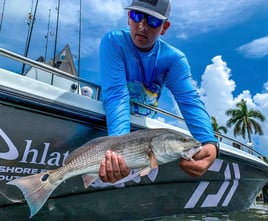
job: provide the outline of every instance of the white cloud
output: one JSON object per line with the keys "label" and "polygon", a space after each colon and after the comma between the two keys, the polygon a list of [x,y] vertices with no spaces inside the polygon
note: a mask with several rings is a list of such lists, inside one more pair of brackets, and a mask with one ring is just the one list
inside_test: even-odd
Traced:
{"label": "white cloud", "polygon": [[[4,19],[6,19],[10,18],[9,22],[13,22],[15,23],[21,20],[26,22],[27,16],[28,14],[31,10],[31,1],[24,1],[23,3],[23,7],[18,7],[18,5],[21,5],[21,1],[19,0],[13,0],[11,1],[7,1],[5,2]],[[14,13],[15,12],[17,13]]]}
{"label": "white cloud", "polygon": [[[253,100],[256,105],[256,109],[257,109],[262,112],[262,113],[266,118],[266,119],[263,124],[264,136],[260,136],[256,137],[256,141],[257,139],[259,143],[259,146],[263,148],[264,149],[266,149],[266,153],[268,153],[268,147],[267,149],[268,143],[268,135],[267,137],[268,131],[268,93],[267,91],[261,94],[261,93],[256,94],[253,98]],[[268,154],[265,155],[268,156]]]}
{"label": "white cloud", "polygon": [[165,121],[170,124],[173,125],[181,127],[186,129],[186,125],[180,120],[181,119],[182,119],[182,115],[173,95],[168,89],[164,87],[161,93],[161,95],[159,99],[159,108],[165,110],[169,110],[167,111],[181,118],[175,121],[173,117],[167,117],[167,115],[158,114],[157,113],[157,117],[159,115],[163,118],[165,115]]}
{"label": "white cloud", "polygon": [[[83,19],[87,19],[90,25],[96,23],[99,25],[106,23],[110,24],[119,20],[123,15],[124,10],[122,6],[126,5],[126,1],[122,0],[116,0],[118,1],[110,0],[103,1],[99,0],[94,0],[94,2],[90,0],[82,0],[82,7]],[[10,18],[15,22],[22,20],[26,21],[27,15],[30,11],[34,12],[35,6],[35,0],[33,6],[31,0],[25,1],[24,0],[23,7],[17,8],[21,4],[21,0],[14,0],[10,1],[6,1],[5,16],[6,17]],[[75,1],[60,1],[60,21],[62,25],[72,25],[77,23],[79,15],[79,0]],[[51,11],[51,22],[56,22],[57,16],[58,0],[39,0],[37,9],[36,18],[42,20],[47,21],[49,12],[49,8]]]}
{"label": "white cloud", "polygon": [[257,39],[256,39],[244,45],[240,46],[237,50],[239,52],[243,54],[247,57],[252,58],[260,58],[265,56],[268,55],[268,36],[264,37],[261,38]]}
{"label": "white cloud", "polygon": [[157,117],[157,120],[161,122],[165,123],[166,121],[164,117]]}
{"label": "white cloud", "polygon": [[[255,9],[260,5],[265,5],[266,0],[254,0],[256,1],[244,0],[237,1],[229,0],[223,1],[207,0],[205,4],[201,1],[197,0],[181,0],[179,4],[177,0],[171,0],[172,9],[171,14],[172,26],[174,31],[169,33],[180,38],[187,39],[191,35],[213,30],[219,28],[223,28],[227,25],[232,25],[248,17],[252,13],[257,13],[259,9]],[[91,42],[96,43],[94,48],[98,47],[99,39],[107,32],[118,27],[123,28],[127,27],[127,22],[126,11],[123,7],[130,4],[131,0],[108,0],[104,1],[98,0],[93,1],[89,0],[82,0],[82,41],[86,43]],[[24,45],[28,29],[27,30],[26,19],[27,15],[35,5],[31,6],[32,0],[24,0],[23,7],[18,6],[22,4],[20,0],[14,0],[10,1],[6,1],[6,7],[2,32],[8,33],[7,36],[0,36],[1,43],[6,45],[7,48],[22,54],[24,49],[21,45]],[[40,50],[44,50],[44,46],[45,42],[44,38],[47,28],[49,10],[51,10],[51,19],[50,30],[55,33],[55,28],[56,24],[58,0],[39,0],[38,10],[36,16],[36,22],[34,27],[32,44],[38,45],[35,48],[31,47],[30,51],[32,59],[40,56]],[[79,1],[61,1],[60,10],[59,39],[65,41],[61,44],[70,43],[72,51],[77,51],[78,42],[79,5]],[[95,52],[93,53],[88,47],[81,56],[96,56]],[[52,36],[49,46],[50,52],[54,40]],[[18,32],[20,37],[18,39]],[[254,10],[248,10],[254,8]]]}
{"label": "white cloud", "polygon": [[115,18],[113,19],[117,19],[117,17],[122,15],[122,11],[126,11],[123,8],[125,4],[125,1],[120,1],[108,0],[104,1],[100,0],[95,0],[93,5],[91,0],[88,1],[88,6],[92,8],[92,11],[96,11],[96,13],[110,16]]}
{"label": "white cloud", "polygon": [[231,75],[231,69],[228,68],[226,63],[222,60],[221,56],[217,56],[212,59],[213,63],[207,66],[203,75],[202,74],[202,79],[200,91],[200,94],[202,97],[210,114],[217,118],[217,119],[221,119],[222,123],[226,121],[225,113],[226,107],[231,107],[233,103],[233,98],[232,93],[235,89],[235,82],[229,79]]}
{"label": "white cloud", "polygon": [[268,93],[266,92],[264,93],[258,93],[253,97],[254,101],[255,104],[263,109],[263,110],[268,111]]}
{"label": "white cloud", "polygon": [[[179,38],[187,39],[190,36],[209,31],[231,27],[249,18],[254,13],[267,10],[268,7],[267,0],[241,0],[237,1],[231,0],[220,1],[210,0],[203,1],[197,0],[171,0],[172,7],[171,14],[171,19],[173,30],[170,34]],[[233,107],[241,98],[245,98],[250,106],[260,110],[266,116],[268,116],[268,81],[264,85],[264,92],[252,96],[250,92],[246,90],[236,97],[233,96],[236,84],[231,78],[231,70],[219,55],[212,59],[212,64],[208,65],[202,78],[200,92],[210,114],[216,117],[219,123],[224,125],[227,118],[225,114],[225,110]],[[82,56],[87,58],[86,66],[91,68],[96,66],[98,54],[97,49],[99,45],[100,38],[107,32],[115,28],[122,28],[127,27],[127,22],[126,11],[122,8],[129,4],[132,0],[108,0],[104,1],[98,0],[82,0],[82,13],[83,17],[82,24]],[[24,0],[21,8],[21,0],[6,1],[6,8],[0,37],[1,47],[6,48],[18,53],[22,54],[24,49],[27,32],[26,16],[31,9],[31,0]],[[78,43],[78,19],[79,1],[61,1],[58,49],[61,49],[62,45],[69,43],[74,54],[76,54]],[[55,32],[55,28],[57,0],[39,0],[39,3],[30,51],[30,57],[34,59],[42,55],[44,49],[45,41],[44,37],[47,31],[48,15],[49,9],[51,9],[51,31]],[[241,52],[253,56],[262,56],[267,55],[267,37],[261,38],[240,47]],[[264,148],[268,146],[268,136],[261,136],[258,140],[260,146]],[[51,37],[49,45],[49,50],[51,54],[54,38]],[[268,135],[268,126],[266,121],[264,125],[265,134]],[[181,115],[177,106],[174,106],[174,113]],[[6,65],[1,59],[0,65]]]}
{"label": "white cloud", "polygon": [[179,4],[177,0],[171,0],[171,21],[175,28],[177,33],[177,37],[184,37],[189,36],[206,32],[219,29],[223,29],[227,27],[231,27],[246,20],[254,13],[256,13],[256,10],[259,6],[259,10],[268,10],[267,0],[257,0],[253,1],[249,0],[242,0],[238,1],[230,0],[221,1],[209,0],[204,1],[196,0],[179,0]]}
{"label": "white cloud", "polygon": [[[234,108],[236,103],[238,103],[242,98],[246,100],[249,108],[253,108],[257,110],[261,111],[264,116],[268,116],[268,92],[259,93],[254,96],[251,95],[250,91],[245,90],[240,94],[236,97],[233,97],[233,92],[235,88],[235,82],[231,79],[231,69],[227,67],[227,63],[223,61],[221,56],[217,56],[212,59],[213,63],[207,66],[202,78],[201,86],[200,91],[202,99],[207,107],[208,111],[212,116],[216,117],[218,123],[225,126],[227,121],[229,117],[225,115],[225,111],[230,108]],[[265,136],[253,136],[255,146],[256,150],[268,156],[268,148],[267,150],[268,142],[268,119],[263,123],[261,123],[264,131]],[[245,144],[248,142],[239,137],[237,137],[240,142]],[[233,136],[232,129],[229,129],[228,136]],[[267,82],[265,85],[267,86]]]}
{"label": "white cloud", "polygon": [[268,82],[264,83],[264,89],[267,93],[268,91]]}

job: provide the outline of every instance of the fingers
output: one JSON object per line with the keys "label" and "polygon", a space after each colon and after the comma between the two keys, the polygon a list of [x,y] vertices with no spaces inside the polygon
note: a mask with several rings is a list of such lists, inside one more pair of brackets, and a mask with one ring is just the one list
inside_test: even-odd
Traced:
{"label": "fingers", "polygon": [[197,177],[202,175],[206,172],[208,168],[207,167],[207,163],[203,160],[191,160],[193,161],[186,160],[182,160],[179,162],[179,166],[183,169],[185,173],[193,177]]}
{"label": "fingers", "polygon": [[116,182],[116,179],[120,179],[121,176],[116,155],[114,152],[108,151],[107,150],[105,157],[105,159],[101,162],[101,166],[99,171],[99,175],[103,182]]}
{"label": "fingers", "polygon": [[107,182],[106,169],[106,161],[104,158],[101,162],[101,164],[99,170],[99,177],[100,177],[102,181]]}
{"label": "fingers", "polygon": [[182,169],[183,169],[185,173],[191,176],[196,177],[203,175],[209,168],[212,164],[216,158],[216,149],[214,145],[212,144],[207,144],[202,147],[202,150],[195,155],[193,156],[193,160],[189,161],[190,160],[181,160],[179,164]]}
{"label": "fingers", "polygon": [[121,155],[119,155],[116,153],[111,151],[107,151],[105,157],[106,158],[102,160],[99,171],[99,175],[102,181],[105,182],[109,182],[113,183],[129,175],[130,171]]}
{"label": "fingers", "polygon": [[122,178],[121,172],[119,167],[118,158],[117,154],[115,152],[111,152],[113,153],[107,155],[110,157],[106,157],[107,165],[107,169],[106,167],[107,172],[107,176],[110,180],[115,181]]}
{"label": "fingers", "polygon": [[130,172],[130,170],[127,166],[125,161],[121,155],[118,155],[118,162],[120,170],[121,175],[124,177],[128,176]]}

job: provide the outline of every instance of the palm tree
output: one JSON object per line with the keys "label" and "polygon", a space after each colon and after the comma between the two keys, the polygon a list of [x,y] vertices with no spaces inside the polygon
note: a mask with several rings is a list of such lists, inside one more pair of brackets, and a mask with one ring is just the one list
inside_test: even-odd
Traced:
{"label": "palm tree", "polygon": [[259,119],[262,123],[265,119],[265,117],[260,111],[252,109],[248,109],[246,102],[243,98],[241,101],[236,104],[237,108],[233,109],[229,109],[226,111],[226,115],[231,117],[227,122],[226,127],[230,127],[234,126],[233,133],[235,137],[238,135],[243,135],[241,136],[245,139],[246,134],[249,141],[247,142],[252,143],[252,139],[251,136],[253,132],[253,129],[255,134],[263,135],[263,131],[261,126],[258,122]]}
{"label": "palm tree", "polygon": [[216,135],[215,135],[221,142],[222,138],[220,135],[222,130],[223,133],[224,132],[225,135],[227,132],[227,128],[224,126],[220,126],[217,121],[215,117],[213,116],[211,116],[212,126],[215,133],[216,131]]}
{"label": "palm tree", "polygon": [[264,160],[267,164],[268,162],[268,158],[267,157],[263,157]]}

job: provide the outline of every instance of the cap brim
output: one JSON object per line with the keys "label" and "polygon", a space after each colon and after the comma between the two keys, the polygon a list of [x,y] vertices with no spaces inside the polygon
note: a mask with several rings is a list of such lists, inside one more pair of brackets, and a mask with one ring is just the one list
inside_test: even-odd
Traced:
{"label": "cap brim", "polygon": [[153,16],[162,20],[167,20],[168,18],[156,12],[142,7],[134,6],[130,6],[123,8],[129,10],[134,10],[142,12],[149,15]]}

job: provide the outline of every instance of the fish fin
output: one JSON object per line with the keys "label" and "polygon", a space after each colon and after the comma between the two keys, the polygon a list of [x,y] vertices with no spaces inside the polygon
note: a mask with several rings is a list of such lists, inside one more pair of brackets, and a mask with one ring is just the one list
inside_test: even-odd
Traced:
{"label": "fish fin", "polygon": [[115,184],[113,185],[117,188],[124,188],[125,187],[125,183],[117,183],[119,184]]}
{"label": "fish fin", "polygon": [[153,152],[151,151],[149,152],[148,153],[148,154],[150,162],[150,166],[144,168],[139,171],[139,173],[141,177],[150,174],[151,170],[154,169],[158,168],[158,164]]}
{"label": "fish fin", "polygon": [[144,176],[148,175],[150,173],[152,169],[150,166],[148,167],[146,167],[142,169],[141,170],[139,173],[141,177]]}
{"label": "fish fin", "polygon": [[136,183],[140,183],[141,180],[140,175],[135,176],[132,180],[133,181]]}
{"label": "fish fin", "polygon": [[129,181],[131,181],[129,180],[136,182],[134,183],[139,183],[140,181],[140,172],[144,169],[131,169],[131,173],[126,177],[114,183],[116,187],[122,187],[122,185],[120,186],[121,183],[125,184],[124,183]]}
{"label": "fish fin", "polygon": [[130,174],[128,178],[133,181],[137,183],[138,183],[142,180],[141,179],[140,177],[145,176],[147,175],[148,177],[152,182],[155,181],[156,178],[158,174],[158,167],[156,168],[152,168],[149,166],[141,169],[134,169],[132,174],[131,175]]}
{"label": "fish fin", "polygon": [[146,176],[153,182],[155,181],[158,174],[158,168],[154,168],[152,170],[151,168],[151,172]]}
{"label": "fish fin", "polygon": [[82,175],[82,178],[85,189],[87,189],[98,177],[98,175],[87,174],[83,174],[85,175]]}
{"label": "fish fin", "polygon": [[48,175],[48,173],[46,172],[45,172],[37,174],[18,178],[8,182],[8,183],[5,184],[17,186],[22,192],[27,203],[30,209],[31,215],[30,213],[30,218],[33,216],[40,210],[47,200],[52,193],[60,183],[56,184],[51,184],[48,179],[42,181],[43,177]]}
{"label": "fish fin", "polygon": [[148,153],[148,154],[150,161],[151,168],[158,168],[158,164],[154,154],[152,151]]}

